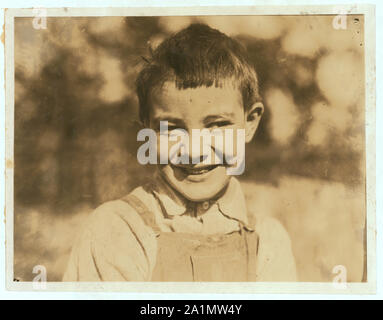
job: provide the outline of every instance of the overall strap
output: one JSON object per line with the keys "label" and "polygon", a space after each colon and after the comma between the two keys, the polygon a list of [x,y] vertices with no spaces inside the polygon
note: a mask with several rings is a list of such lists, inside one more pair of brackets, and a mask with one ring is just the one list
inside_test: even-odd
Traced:
{"label": "overall strap", "polygon": [[141,200],[136,196],[132,194],[129,194],[125,196],[120,200],[127,202],[140,216],[143,220],[145,224],[153,229],[153,231],[158,232],[160,231],[159,228],[156,223],[154,213],[150,210],[148,208],[144,203],[142,200]]}

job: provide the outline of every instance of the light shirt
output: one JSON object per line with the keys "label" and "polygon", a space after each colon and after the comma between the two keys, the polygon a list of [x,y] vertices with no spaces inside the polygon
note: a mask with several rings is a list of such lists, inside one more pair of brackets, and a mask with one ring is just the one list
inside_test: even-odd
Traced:
{"label": "light shirt", "polygon": [[[178,195],[160,176],[156,176],[154,183],[144,187],[138,187],[131,193],[140,199],[154,215],[156,224],[161,232],[180,232],[204,234],[225,234],[240,230],[240,223],[255,229],[259,238],[256,272],[258,281],[296,281],[296,268],[289,237],[283,226],[274,218],[256,215],[254,224],[248,217],[246,202],[239,181],[233,176],[220,199],[195,203],[187,201]],[[74,245],[63,281],[143,281],[148,279],[155,266],[157,251],[157,244],[155,232],[145,224],[137,212],[126,202],[122,200],[115,200],[103,204],[91,214],[84,230]]]}

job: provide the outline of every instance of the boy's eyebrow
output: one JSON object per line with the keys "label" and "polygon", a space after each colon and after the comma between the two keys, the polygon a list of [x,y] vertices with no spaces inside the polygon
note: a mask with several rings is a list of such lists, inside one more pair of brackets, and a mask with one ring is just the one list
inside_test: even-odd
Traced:
{"label": "boy's eyebrow", "polygon": [[153,119],[154,123],[159,124],[161,120],[162,121],[166,121],[171,123],[180,124],[184,125],[185,124],[183,120],[178,118],[165,116],[159,116],[161,117],[156,117]]}
{"label": "boy's eyebrow", "polygon": [[217,115],[209,115],[204,118],[203,122],[206,123],[216,120],[222,119],[225,118],[232,118],[234,117],[234,113],[229,112],[225,112]]}

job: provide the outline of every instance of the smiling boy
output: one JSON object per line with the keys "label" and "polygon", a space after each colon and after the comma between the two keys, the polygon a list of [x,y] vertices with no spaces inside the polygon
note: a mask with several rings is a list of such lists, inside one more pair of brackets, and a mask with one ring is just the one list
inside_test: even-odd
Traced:
{"label": "smiling boy", "polygon": [[[204,163],[206,150],[196,154],[186,148],[182,155],[190,158],[189,162],[170,161],[157,164],[157,174],[147,185],[137,188],[124,198],[103,204],[92,213],[84,230],[73,248],[64,281],[296,281],[296,269],[288,234],[280,223],[272,218],[257,218],[247,206],[238,180],[226,170],[233,165],[226,162]],[[144,127],[154,130],[161,142],[160,122],[167,121],[169,134],[177,129],[189,133],[196,129],[245,131],[244,142],[250,142],[256,131],[263,112],[263,107],[258,90],[257,76],[239,43],[218,31],[205,25],[194,24],[165,40],[154,52],[150,60],[140,73],[137,80],[140,117]],[[211,143],[209,153],[228,152]],[[161,149],[159,145],[156,160],[161,158]],[[171,149],[175,142],[169,142],[167,151]],[[232,144],[238,149],[237,142]]]}

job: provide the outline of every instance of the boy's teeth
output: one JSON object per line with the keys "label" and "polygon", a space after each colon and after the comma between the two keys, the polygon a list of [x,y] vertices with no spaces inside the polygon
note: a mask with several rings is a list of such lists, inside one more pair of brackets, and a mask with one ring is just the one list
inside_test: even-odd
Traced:
{"label": "boy's teeth", "polygon": [[185,168],[186,171],[191,174],[201,174],[205,173],[209,171],[209,169],[195,169]]}

